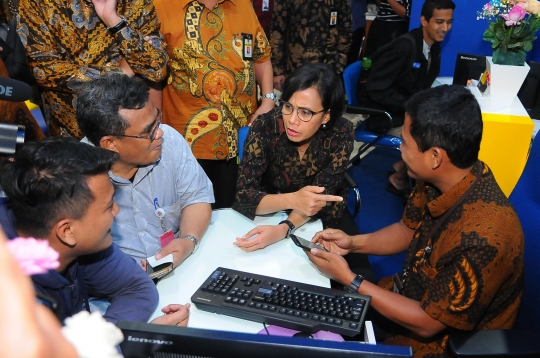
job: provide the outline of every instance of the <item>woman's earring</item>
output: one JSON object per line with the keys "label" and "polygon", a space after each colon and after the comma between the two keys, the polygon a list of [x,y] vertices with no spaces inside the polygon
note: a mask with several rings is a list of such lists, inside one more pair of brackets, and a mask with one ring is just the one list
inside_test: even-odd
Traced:
{"label": "woman's earring", "polygon": [[326,124],[322,124],[322,126],[321,126],[323,130],[326,130],[327,128]]}

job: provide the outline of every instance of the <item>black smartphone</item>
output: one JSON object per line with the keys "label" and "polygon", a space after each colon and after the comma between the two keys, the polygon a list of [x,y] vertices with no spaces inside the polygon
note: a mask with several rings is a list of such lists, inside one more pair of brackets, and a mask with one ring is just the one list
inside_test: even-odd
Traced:
{"label": "black smartphone", "polygon": [[289,235],[294,243],[299,247],[305,250],[305,251],[309,251],[313,248],[315,248],[319,249],[323,251],[327,251],[323,246],[316,244],[315,244],[310,241],[304,239],[293,234]]}

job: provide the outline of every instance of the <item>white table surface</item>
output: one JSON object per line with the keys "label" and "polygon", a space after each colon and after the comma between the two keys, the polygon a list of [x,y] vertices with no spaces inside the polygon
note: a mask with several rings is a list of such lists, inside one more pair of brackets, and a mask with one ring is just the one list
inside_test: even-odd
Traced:
{"label": "white table surface", "polygon": [[[280,241],[263,249],[252,252],[246,252],[232,244],[236,239],[258,225],[268,224],[274,225],[287,217],[283,212],[268,216],[258,217],[252,221],[231,209],[222,209],[213,211],[210,225],[199,246],[197,252],[188,258],[170,274],[161,280],[157,285],[160,297],[159,305],[151,319],[161,315],[160,308],[172,303],[191,303],[191,297],[217,267],[222,267],[326,287],[330,287],[329,279],[320,274],[301,249],[296,246],[290,239]],[[201,311],[192,302],[188,327],[251,333],[255,333],[263,329],[263,324],[222,315]],[[318,220],[305,224],[294,232],[299,236],[311,240],[314,234],[322,229],[322,222]]]}

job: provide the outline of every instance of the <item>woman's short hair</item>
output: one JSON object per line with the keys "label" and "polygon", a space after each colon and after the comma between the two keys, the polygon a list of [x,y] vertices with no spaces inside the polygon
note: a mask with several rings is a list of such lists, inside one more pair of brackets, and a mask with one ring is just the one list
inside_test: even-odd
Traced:
{"label": "woman's short hair", "polygon": [[343,114],[345,107],[345,97],[341,80],[337,73],[330,65],[321,63],[309,63],[303,65],[295,70],[285,81],[283,87],[282,100],[289,101],[292,96],[295,92],[315,87],[321,99],[322,105],[324,110],[330,110],[330,119],[326,126],[332,126],[339,117]]}

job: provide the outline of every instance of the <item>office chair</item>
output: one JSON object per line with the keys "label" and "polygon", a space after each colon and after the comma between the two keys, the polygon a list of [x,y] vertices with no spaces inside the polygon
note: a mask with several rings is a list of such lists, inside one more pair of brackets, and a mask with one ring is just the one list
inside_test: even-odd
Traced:
{"label": "office chair", "polygon": [[540,262],[539,258],[540,250],[540,194],[538,187],[538,178],[540,178],[540,135],[537,135],[533,142],[529,157],[524,170],[509,198],[521,222],[525,239],[524,257],[525,273],[525,288],[515,327],[511,330],[500,330],[469,332],[451,335],[448,342],[449,352],[456,357],[494,357],[498,356],[515,357],[540,356],[540,308],[538,304],[540,295]]}
{"label": "office chair", "polygon": [[356,94],[358,90],[357,85],[361,70],[361,61],[358,61],[346,67],[343,74],[345,93],[347,97],[347,104],[346,113],[357,114],[382,115],[389,120],[386,126],[387,130],[385,133],[377,134],[368,130],[364,121],[361,122],[355,130],[355,141],[364,143],[360,147],[358,153],[350,159],[351,163],[358,164],[363,154],[369,149],[374,146],[378,146],[392,148],[399,150],[401,142],[401,138],[386,134],[393,126],[393,121],[391,115],[387,112],[383,110],[373,109],[364,107],[358,102]]}
{"label": "office chair", "polygon": [[[357,185],[351,177],[345,172],[344,179],[348,187],[352,192],[354,200],[354,209],[352,214],[354,218],[359,212],[361,207],[361,201],[360,192]],[[247,138],[250,126],[246,126],[238,129],[238,156],[241,162],[243,156],[244,146],[245,141]]]}

